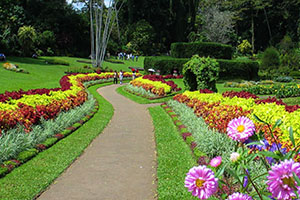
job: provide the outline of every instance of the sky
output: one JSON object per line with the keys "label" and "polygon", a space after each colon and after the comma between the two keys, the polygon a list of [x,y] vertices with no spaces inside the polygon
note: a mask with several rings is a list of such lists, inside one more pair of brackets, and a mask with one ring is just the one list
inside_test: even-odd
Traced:
{"label": "sky", "polygon": [[[74,8],[79,9],[81,9],[82,8],[84,4],[82,3],[77,3],[73,4]],[[105,5],[108,6],[110,1],[111,0],[104,0]],[[73,0],[68,0],[66,1],[70,4],[72,1]]]}

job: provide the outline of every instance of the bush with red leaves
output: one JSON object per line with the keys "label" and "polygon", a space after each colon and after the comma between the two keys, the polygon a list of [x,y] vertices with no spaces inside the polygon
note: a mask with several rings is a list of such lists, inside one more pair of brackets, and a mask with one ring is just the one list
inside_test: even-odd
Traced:
{"label": "bush with red leaves", "polygon": [[248,98],[258,99],[259,97],[249,92],[241,91],[240,92],[234,91],[227,91],[223,93],[222,94],[223,97],[227,97],[231,98],[236,97],[250,99]]}

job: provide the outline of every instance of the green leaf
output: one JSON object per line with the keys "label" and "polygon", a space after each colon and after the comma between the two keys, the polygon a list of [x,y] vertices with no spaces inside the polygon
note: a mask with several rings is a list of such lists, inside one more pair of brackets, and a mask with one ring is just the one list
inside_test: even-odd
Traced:
{"label": "green leaf", "polygon": [[295,146],[295,142],[293,132],[293,128],[291,127],[289,127],[289,136],[291,141],[293,145],[294,148]]}
{"label": "green leaf", "polygon": [[258,121],[263,123],[266,124],[268,124],[266,122],[262,120],[257,116],[254,114],[253,114],[256,120],[258,120]]}
{"label": "green leaf", "polygon": [[272,152],[268,151],[263,151],[259,152],[259,153],[267,157],[271,157],[279,160],[280,158],[280,156]]}
{"label": "green leaf", "polygon": [[251,145],[258,145],[262,146],[263,144],[260,142],[252,142],[250,143],[249,143],[246,145],[247,147]]}
{"label": "green leaf", "polygon": [[215,175],[217,178],[222,175],[223,175],[224,171],[226,167],[226,165],[225,165],[217,171]]}
{"label": "green leaf", "polygon": [[297,182],[297,186],[300,186],[300,180],[298,176],[293,172],[293,176],[296,182]]}
{"label": "green leaf", "polygon": [[278,119],[272,129],[273,132],[274,130],[274,129],[282,124],[282,120],[280,119]]}

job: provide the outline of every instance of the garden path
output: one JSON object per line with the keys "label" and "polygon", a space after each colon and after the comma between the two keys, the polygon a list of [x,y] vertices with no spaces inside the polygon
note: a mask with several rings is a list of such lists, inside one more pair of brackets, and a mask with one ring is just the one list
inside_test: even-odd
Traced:
{"label": "garden path", "polygon": [[151,117],[147,109],[150,105],[144,105],[138,104],[120,95],[116,92],[117,84],[100,88],[97,91],[114,106],[114,116],[108,125],[101,134],[97,137],[77,160],[37,199],[44,200],[57,200],[62,199],[83,200],[87,199],[108,200],[137,200],[156,199],[156,160],[154,130],[152,123]]}

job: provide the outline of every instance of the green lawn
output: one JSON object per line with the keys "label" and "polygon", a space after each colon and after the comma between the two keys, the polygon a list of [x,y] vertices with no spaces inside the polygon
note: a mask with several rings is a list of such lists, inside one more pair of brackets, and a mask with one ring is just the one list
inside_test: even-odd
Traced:
{"label": "green lawn", "polygon": [[[23,57],[8,57],[7,62],[19,65],[20,68],[24,68],[30,74],[18,73],[11,71],[5,70],[2,66],[3,62],[0,62],[0,93],[4,93],[6,91],[17,91],[20,89],[27,90],[31,89],[44,88],[53,88],[60,87],[59,82],[60,78],[65,75],[64,71],[70,67],[82,67],[89,64],[77,62],[77,60],[90,61],[89,59],[78,58],[72,57],[42,57],[38,59],[27,58]],[[129,66],[136,66],[143,67],[143,62],[144,58],[140,56],[138,62],[129,61],[125,61],[124,60],[125,64],[119,64],[104,62],[104,67],[108,66],[110,69],[117,70],[130,71]],[[45,60],[43,60],[49,58],[57,58],[68,62],[71,66],[58,65],[54,65],[46,64]]]}
{"label": "green lawn", "polygon": [[179,134],[177,129],[173,123],[171,119],[161,107],[154,107],[149,109],[152,117],[155,130],[155,136],[157,147],[157,177],[158,181],[157,186],[158,198],[161,199],[172,200],[170,199],[186,200],[197,199],[192,196],[190,192],[184,187],[184,182],[186,174],[190,168],[197,165],[195,160],[190,149]]}

